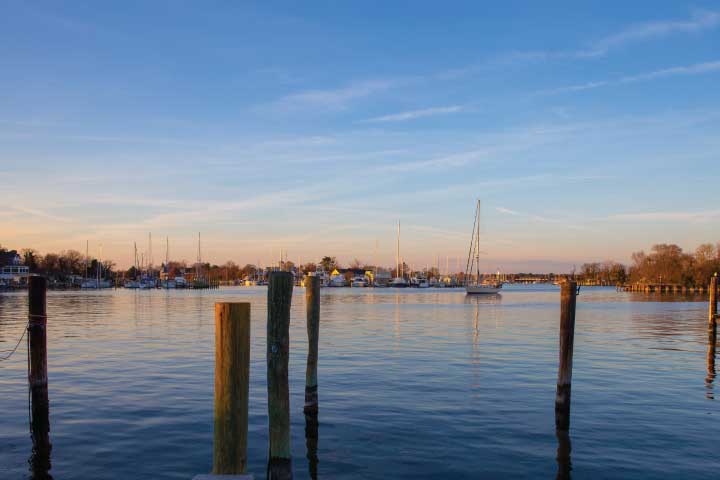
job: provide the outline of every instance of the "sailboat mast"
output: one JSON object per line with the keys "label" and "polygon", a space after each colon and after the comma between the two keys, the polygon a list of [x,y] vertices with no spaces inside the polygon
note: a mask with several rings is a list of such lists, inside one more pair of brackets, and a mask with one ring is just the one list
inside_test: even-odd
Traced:
{"label": "sailboat mast", "polygon": [[197,259],[196,276],[199,280],[200,275],[201,261],[201,235],[199,231],[198,234],[198,252]]}
{"label": "sailboat mast", "polygon": [[373,282],[377,277],[377,272],[378,266],[377,268],[378,260],[378,240],[376,237],[374,253],[373,255],[374,271],[374,275]]}
{"label": "sailboat mast", "polygon": [[478,198],[477,205],[477,223],[476,246],[476,261],[477,279],[478,284],[480,280],[480,270],[479,266],[480,250],[479,251],[480,245],[480,201]]}
{"label": "sailboat mast", "polygon": [[100,275],[100,258],[102,255],[102,244],[100,244],[100,253],[98,256],[96,268],[96,288],[99,289]]}
{"label": "sailboat mast", "polygon": [[398,276],[398,277],[403,278],[403,276],[401,272],[400,257],[400,220],[398,220],[397,241],[396,267],[396,272]]}

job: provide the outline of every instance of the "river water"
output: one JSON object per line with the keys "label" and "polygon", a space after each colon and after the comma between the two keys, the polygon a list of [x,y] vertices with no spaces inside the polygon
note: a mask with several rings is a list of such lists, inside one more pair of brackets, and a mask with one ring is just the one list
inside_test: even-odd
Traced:
{"label": "river water", "polygon": [[[578,298],[573,376],[570,438],[555,436],[554,403],[558,357],[559,289],[551,286],[507,286],[501,295],[469,298],[460,290],[323,289],[321,301],[317,462],[308,460],[303,409],[307,343],[303,289],[295,288],[290,331],[290,378],[293,467],[295,478],[327,478],[403,479],[560,478],[717,478],[720,466],[718,438],[720,412],[706,330],[707,300],[618,292],[613,289],[584,288]],[[260,287],[194,291],[151,291],[49,292],[48,297],[48,336],[51,461],[50,475],[56,479],[188,479],[211,470],[213,425],[214,302],[243,300],[252,304],[252,321],[248,469],[257,478],[265,478],[268,439],[265,352],[266,290]],[[31,478],[25,343],[0,369],[0,479]],[[27,302],[25,293],[0,293],[0,351],[14,347],[26,323]]]}

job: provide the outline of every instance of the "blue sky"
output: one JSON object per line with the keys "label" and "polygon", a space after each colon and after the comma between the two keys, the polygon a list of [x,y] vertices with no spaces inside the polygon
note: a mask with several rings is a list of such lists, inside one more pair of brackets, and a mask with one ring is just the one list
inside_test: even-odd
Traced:
{"label": "blue sky", "polygon": [[662,242],[675,242],[687,249],[720,239],[718,195],[720,148],[720,5],[716,2],[524,2],[320,2],[1,2],[0,9],[0,168],[4,194],[0,243],[15,248],[30,246],[45,252],[89,245],[125,267],[132,261],[133,240],[147,251],[147,233],[153,232],[155,258],[164,257],[164,236],[170,237],[171,257],[195,260],[197,231],[202,231],[204,258],[266,264],[285,248],[292,260],[314,261],[324,254],[392,264],[397,219],[403,220],[402,256],[415,267],[466,256],[476,197],[482,199],[483,265],[486,270],[563,270],[586,261],[616,260],[628,263],[631,252]]}

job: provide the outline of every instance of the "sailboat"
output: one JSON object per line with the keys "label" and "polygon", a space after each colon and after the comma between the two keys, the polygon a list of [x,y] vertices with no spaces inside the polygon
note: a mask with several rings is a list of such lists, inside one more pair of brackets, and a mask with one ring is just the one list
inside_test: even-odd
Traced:
{"label": "sailboat", "polygon": [[398,221],[397,238],[396,266],[397,270],[396,269],[397,276],[390,283],[389,287],[400,288],[406,288],[408,285],[404,277],[402,261],[400,254],[400,221]]}
{"label": "sailboat", "polygon": [[141,286],[137,278],[139,269],[138,264],[138,259],[137,246],[134,242],[134,261],[133,265],[134,269],[135,277],[134,279],[129,279],[124,282],[124,288],[131,289],[137,289]]}
{"label": "sailboat", "polygon": [[[477,203],[471,241],[465,275],[466,283],[466,294],[497,294],[502,287],[502,282],[489,282],[481,281],[481,277],[479,264],[480,248],[480,199]],[[476,270],[474,284],[472,280],[473,274],[473,266]]]}
{"label": "sailboat", "polygon": [[197,289],[204,289],[209,287],[209,284],[206,278],[202,276],[202,267],[201,244],[201,239],[200,232],[198,232],[198,248],[196,268],[195,277],[192,284],[192,288]]}

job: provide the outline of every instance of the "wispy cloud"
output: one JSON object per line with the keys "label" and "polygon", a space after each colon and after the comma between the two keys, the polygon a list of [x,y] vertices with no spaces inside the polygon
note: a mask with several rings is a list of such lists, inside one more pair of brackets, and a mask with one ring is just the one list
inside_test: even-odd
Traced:
{"label": "wispy cloud", "polygon": [[401,122],[426,117],[456,113],[463,111],[465,108],[459,105],[452,105],[454,106],[437,107],[415,110],[402,112],[368,119],[363,121],[364,123]]}
{"label": "wispy cloud", "polygon": [[570,85],[552,89],[539,91],[538,94],[550,95],[575,92],[611,86],[655,80],[656,79],[677,76],[691,76],[717,72],[720,71],[720,61],[711,61],[685,66],[678,66],[635,75],[627,76],[612,80],[607,80],[593,81],[581,84]]}
{"label": "wispy cloud", "polygon": [[504,207],[496,207],[496,211],[510,215],[516,216],[520,215],[520,212],[515,211]]}
{"label": "wispy cloud", "polygon": [[61,222],[69,222],[72,220],[70,218],[55,215],[47,212],[43,210],[16,206],[9,207],[17,212],[42,218],[46,220],[49,220]]}
{"label": "wispy cloud", "polygon": [[634,222],[638,221],[653,222],[703,222],[720,219],[720,210],[706,210],[704,211],[667,211],[627,213],[611,215],[607,217],[608,220],[621,221],[630,221]]}
{"label": "wispy cloud", "polygon": [[686,66],[682,66],[669,68],[638,75],[625,77],[620,80],[621,83],[627,83],[651,80],[662,77],[688,75],[696,75],[720,71],[720,60],[716,61],[707,62]]}
{"label": "wispy cloud", "polygon": [[612,50],[633,43],[684,33],[697,33],[720,26],[720,12],[710,11],[697,11],[686,19],[662,20],[640,23],[607,35],[595,41],[573,49],[563,50],[520,50],[503,52],[480,63],[437,73],[434,77],[438,79],[454,79],[494,68],[560,60],[575,60],[590,59],[607,55]]}
{"label": "wispy cloud", "polygon": [[341,88],[320,90],[322,89],[304,91],[287,95],[271,103],[269,106],[271,110],[282,111],[292,111],[313,108],[327,110],[341,110],[347,108],[352,101],[370,96],[397,86],[399,80],[368,80],[370,81],[357,82]]}
{"label": "wispy cloud", "polygon": [[594,43],[591,50],[599,54],[604,54],[610,49],[622,46],[628,43],[662,37],[677,33],[693,33],[716,27],[720,25],[720,12],[704,11],[694,12],[690,19],[680,20],[668,20],[648,22],[640,24],[634,25],[620,32],[607,36]]}
{"label": "wispy cloud", "polygon": [[378,173],[387,172],[407,172],[419,170],[455,167],[461,166],[481,160],[488,159],[493,150],[489,149],[480,149],[470,151],[435,157],[427,160],[412,161],[385,165],[377,169]]}

